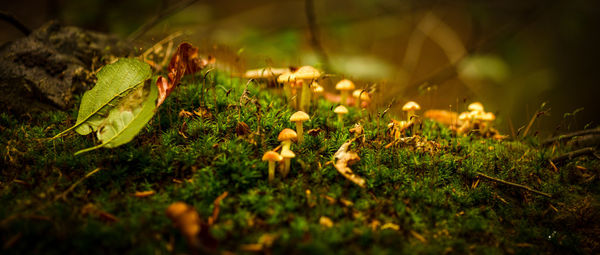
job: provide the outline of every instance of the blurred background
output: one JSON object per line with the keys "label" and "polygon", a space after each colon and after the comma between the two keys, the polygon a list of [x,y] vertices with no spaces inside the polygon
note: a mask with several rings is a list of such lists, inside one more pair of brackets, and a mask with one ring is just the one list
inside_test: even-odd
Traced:
{"label": "blurred background", "polygon": [[[122,38],[134,38],[137,46],[145,48],[176,32],[184,33],[177,40],[185,40],[214,55],[234,72],[267,66],[315,65],[335,75],[323,81],[330,91],[340,78],[351,78],[360,87],[376,86],[377,105],[384,108],[392,99],[396,99],[395,114],[406,100],[418,101],[424,109],[442,109],[464,111],[468,102],[481,101],[487,110],[498,114],[497,128],[508,135],[526,124],[544,102],[551,115],[538,118],[533,130],[544,136],[598,126],[600,119],[600,88],[595,74],[600,57],[598,27],[600,23],[600,2],[591,0],[528,1],[506,0],[473,1],[371,0],[233,0],[225,1],[155,0],[46,0],[3,1],[0,9],[14,15],[32,30],[55,18],[65,24],[117,35]],[[23,36],[17,29],[3,22],[0,26],[0,44]],[[139,28],[154,19],[158,22],[141,35]]]}

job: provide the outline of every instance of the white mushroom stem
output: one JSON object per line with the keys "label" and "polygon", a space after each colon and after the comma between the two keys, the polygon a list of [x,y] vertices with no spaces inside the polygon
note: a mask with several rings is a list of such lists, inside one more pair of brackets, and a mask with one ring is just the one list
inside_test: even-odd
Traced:
{"label": "white mushroom stem", "polygon": [[411,110],[407,111],[407,122],[410,122],[413,116],[415,116],[415,112],[414,110]]}
{"label": "white mushroom stem", "polygon": [[299,121],[298,121],[294,123],[296,123],[296,127],[297,139],[298,144],[302,144],[303,142],[303,122]]}
{"label": "white mushroom stem", "polygon": [[292,97],[291,90],[291,84],[289,82],[285,82],[283,86],[283,90],[285,98],[289,101],[287,102],[291,102]]}
{"label": "white mushroom stem", "polygon": [[275,172],[275,161],[273,160],[268,160],[268,181],[270,182],[274,180]]}

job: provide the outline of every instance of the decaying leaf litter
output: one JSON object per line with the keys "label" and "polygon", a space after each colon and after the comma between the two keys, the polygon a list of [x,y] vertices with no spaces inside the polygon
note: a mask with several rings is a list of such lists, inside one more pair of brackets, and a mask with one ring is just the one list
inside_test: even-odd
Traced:
{"label": "decaying leaf litter", "polygon": [[[3,171],[3,183],[8,183],[0,198],[7,206],[0,211],[4,219],[0,225],[8,235],[4,245],[19,250],[26,249],[25,243],[39,235],[41,227],[49,231],[39,245],[46,248],[66,234],[45,221],[77,224],[66,235],[78,242],[104,241],[110,251],[156,249],[168,251],[209,252],[257,251],[282,253],[291,250],[327,252],[344,250],[421,252],[539,252],[574,251],[591,252],[597,249],[597,223],[592,220],[598,213],[598,159],[594,158],[595,151],[570,158],[564,165],[551,167],[553,157],[570,152],[569,146],[557,145],[547,148],[537,148],[535,143],[480,138],[478,131],[457,135],[442,124],[421,118],[408,118],[399,130],[400,121],[386,129],[383,123],[394,122],[383,114],[371,120],[355,107],[348,107],[348,114],[340,119],[332,110],[336,104],[319,99],[310,120],[305,123],[308,133],[302,145],[290,144],[296,155],[290,162],[290,173],[284,178],[278,173],[272,183],[267,180],[267,163],[260,160],[262,152],[282,150],[276,135],[284,128],[295,128],[288,118],[295,112],[285,99],[258,84],[243,81],[215,71],[200,73],[196,81],[181,79],[188,68],[169,64],[167,77],[155,83],[145,75],[118,103],[104,100],[108,108],[94,108],[106,118],[123,122],[89,122],[98,136],[106,125],[117,126],[133,122],[128,113],[110,118],[112,112],[133,112],[131,101],[142,103],[152,119],[138,125],[137,137],[129,142],[73,157],[75,150],[95,143],[91,136],[66,137],[48,142],[26,143],[32,139],[47,137],[67,128],[68,115],[56,112],[26,124],[3,114],[2,121],[13,133],[2,137],[4,169],[12,169],[21,164],[44,171]],[[178,201],[184,201],[190,220],[182,221],[166,217],[165,210]],[[242,107],[239,99],[246,96],[261,107]],[[244,135],[248,133],[259,133],[260,143],[253,142]],[[68,198],[50,201],[44,198],[60,195],[68,190]],[[214,102],[199,99],[205,93],[213,93]],[[111,236],[131,236],[120,241],[111,241]],[[243,133],[236,132],[241,122],[248,126]],[[148,83],[158,90],[143,93]],[[359,122],[363,131],[349,133]],[[171,93],[179,81],[184,85],[175,93]],[[83,176],[99,166],[104,170]],[[65,245],[53,249],[66,250],[74,247]],[[77,120],[75,129],[88,119]],[[143,67],[144,62],[128,60]],[[85,252],[85,246],[80,246],[76,251]],[[34,193],[33,200],[25,198]]]}

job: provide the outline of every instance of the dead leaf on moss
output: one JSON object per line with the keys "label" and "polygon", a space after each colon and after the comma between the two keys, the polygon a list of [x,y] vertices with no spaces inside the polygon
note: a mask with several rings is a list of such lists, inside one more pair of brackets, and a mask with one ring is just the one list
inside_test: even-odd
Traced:
{"label": "dead leaf on moss", "polygon": [[353,173],[352,169],[347,166],[361,159],[356,152],[350,151],[349,147],[356,138],[354,138],[343,144],[339,149],[334,155],[336,161],[334,165],[338,172],[348,179],[362,188],[365,188],[365,180]]}

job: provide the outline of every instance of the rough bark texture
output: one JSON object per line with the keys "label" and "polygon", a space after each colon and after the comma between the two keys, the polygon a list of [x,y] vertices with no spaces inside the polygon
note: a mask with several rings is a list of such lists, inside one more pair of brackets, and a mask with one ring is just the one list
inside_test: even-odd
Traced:
{"label": "rough bark texture", "polygon": [[133,52],[133,48],[121,42],[118,38],[103,34],[85,30],[75,27],[63,26],[56,22],[51,21],[33,32],[28,36],[0,46],[0,111],[20,114],[43,111],[56,108],[64,110],[72,107],[72,100],[75,95],[90,88],[95,79],[93,73],[101,66],[115,58],[129,55]]}

